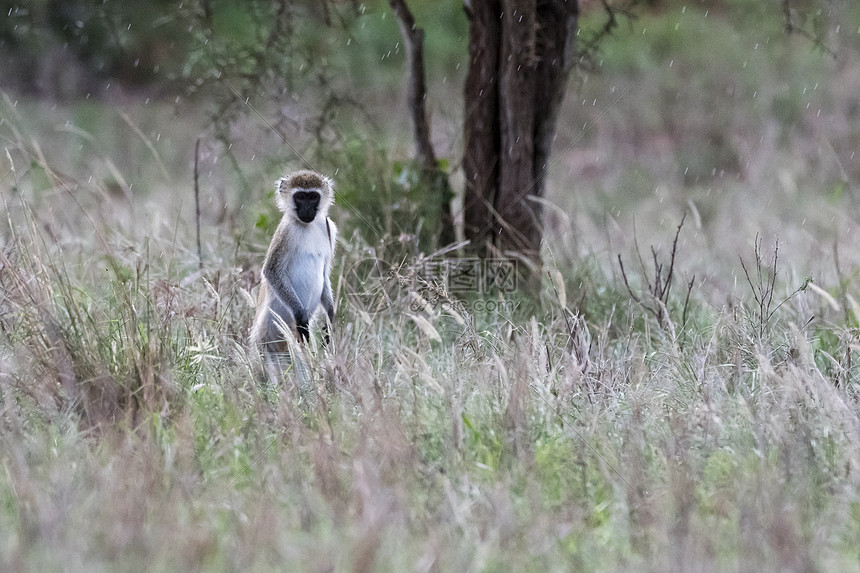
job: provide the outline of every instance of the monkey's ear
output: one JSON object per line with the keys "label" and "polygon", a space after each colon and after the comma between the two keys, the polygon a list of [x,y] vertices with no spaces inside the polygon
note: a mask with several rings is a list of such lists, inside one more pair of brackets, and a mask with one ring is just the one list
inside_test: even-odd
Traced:
{"label": "monkey's ear", "polygon": [[275,186],[276,196],[275,195],[276,204],[279,210],[286,213],[290,207],[288,182],[287,178],[282,177],[275,182]]}
{"label": "monkey's ear", "polygon": [[333,179],[328,177],[323,177],[324,184],[328,189],[328,194],[327,192],[328,197],[327,204],[330,206],[334,204],[335,200],[335,183]]}

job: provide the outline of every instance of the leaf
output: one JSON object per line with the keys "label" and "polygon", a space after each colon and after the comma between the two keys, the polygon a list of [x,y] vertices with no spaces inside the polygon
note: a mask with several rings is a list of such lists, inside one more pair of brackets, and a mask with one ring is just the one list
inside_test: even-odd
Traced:
{"label": "leaf", "polygon": [[470,432],[477,433],[469,418],[467,417],[465,413],[461,413],[461,418],[465,426]]}

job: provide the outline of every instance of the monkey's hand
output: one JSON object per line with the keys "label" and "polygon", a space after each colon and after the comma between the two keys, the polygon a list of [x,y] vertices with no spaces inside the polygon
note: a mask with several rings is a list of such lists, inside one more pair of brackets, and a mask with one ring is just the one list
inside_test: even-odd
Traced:
{"label": "monkey's hand", "polygon": [[334,325],[335,313],[333,298],[330,285],[326,274],[326,286],[323,290],[321,298],[321,304],[326,313],[329,325],[329,328],[333,329]]}
{"label": "monkey's hand", "polygon": [[295,319],[296,324],[302,326],[307,326],[310,318],[305,311],[301,308],[294,308],[293,311]]}

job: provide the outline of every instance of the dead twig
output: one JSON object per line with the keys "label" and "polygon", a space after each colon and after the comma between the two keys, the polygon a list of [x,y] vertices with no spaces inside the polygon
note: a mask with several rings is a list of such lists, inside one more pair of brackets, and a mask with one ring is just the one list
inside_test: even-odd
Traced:
{"label": "dead twig", "polygon": [[200,224],[201,214],[199,196],[199,155],[200,139],[198,138],[195,145],[194,178],[195,213],[196,227],[196,237],[198,260],[199,268],[203,269],[203,260],[202,253]]}
{"label": "dead twig", "polygon": [[755,281],[753,278],[742,256],[739,255],[740,262],[757,307],[755,318],[760,341],[768,324],[776,312],[789,300],[795,296],[798,292],[805,291],[812,279],[808,277],[803,284],[774,306],[774,298],[776,277],[778,272],[778,261],[779,245],[778,238],[775,242],[772,256],[769,265],[764,260],[761,249],[762,239],[757,233],[754,245],[755,269]]}
{"label": "dead twig", "polygon": [[834,59],[837,57],[835,50],[826,44],[823,38],[824,34],[816,34],[807,30],[802,23],[797,22],[796,10],[792,8],[790,0],[783,0],[782,6],[784,21],[784,28],[787,34],[795,34],[807,40]]}
{"label": "dead twig", "polygon": [[[686,217],[686,212],[677,228],[673,241],[668,267],[659,261],[657,250],[652,245],[651,250],[654,268],[654,278],[653,283],[648,279],[637,242],[636,250],[642,267],[643,277],[647,288],[640,296],[632,290],[620,253],[618,257],[619,266],[625,286],[632,300],[654,316],[660,328],[664,328],[669,321],[668,312],[668,306],[669,296],[673,282],[678,240]],[[694,275],[687,285],[687,289],[682,312],[682,329],[686,322],[690,296],[695,280]]]}

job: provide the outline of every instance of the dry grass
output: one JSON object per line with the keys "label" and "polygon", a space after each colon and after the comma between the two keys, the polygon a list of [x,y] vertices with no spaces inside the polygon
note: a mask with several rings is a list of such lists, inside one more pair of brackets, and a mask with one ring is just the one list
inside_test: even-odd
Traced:
{"label": "dry grass", "polygon": [[[345,237],[337,261],[339,321],[331,349],[307,353],[308,378],[271,389],[259,384],[245,343],[265,234],[247,222],[268,208],[267,200],[239,205],[213,152],[202,151],[201,190],[214,200],[203,203],[205,268],[197,270],[190,172],[193,128],[153,144],[158,126],[143,126],[145,114],[129,113],[111,125],[127,131],[99,147],[78,132],[39,129],[31,114],[5,101],[0,183],[6,218],[0,258],[0,569],[20,571],[271,571],[546,571],[858,570],[860,456],[858,258],[850,197],[790,192],[797,211],[783,210],[787,181],[812,181],[824,172],[798,159],[804,140],[760,150],[741,178],[687,186],[652,164],[652,177],[669,182],[656,189],[628,189],[623,165],[593,177],[572,158],[554,168],[551,200],[565,208],[552,212],[547,282],[537,298],[516,294],[494,312],[478,311],[474,299],[456,300],[413,277],[420,259],[398,242]],[[614,261],[634,258],[633,210],[639,244],[670,245],[680,218],[656,205],[662,201],[681,212],[689,200],[697,210],[679,237],[673,293],[663,303],[671,320],[661,324],[631,299]],[[372,255],[393,264],[408,285],[388,290],[390,307],[376,313],[348,272]],[[764,320],[737,259],[759,260],[772,303]],[[618,209],[593,208],[586,199],[619,189]],[[693,288],[686,325],[678,321],[691,274],[705,278]],[[585,185],[575,199],[563,192],[569,175]],[[777,268],[768,267],[776,228],[781,226]],[[267,169],[245,157],[251,179],[268,177]],[[812,273],[817,283],[775,308]],[[774,177],[767,158],[782,162],[785,178]],[[604,131],[589,146],[608,146],[613,134]],[[627,277],[637,293],[644,279],[632,270]],[[142,160],[166,149],[176,150],[170,159]]]}

